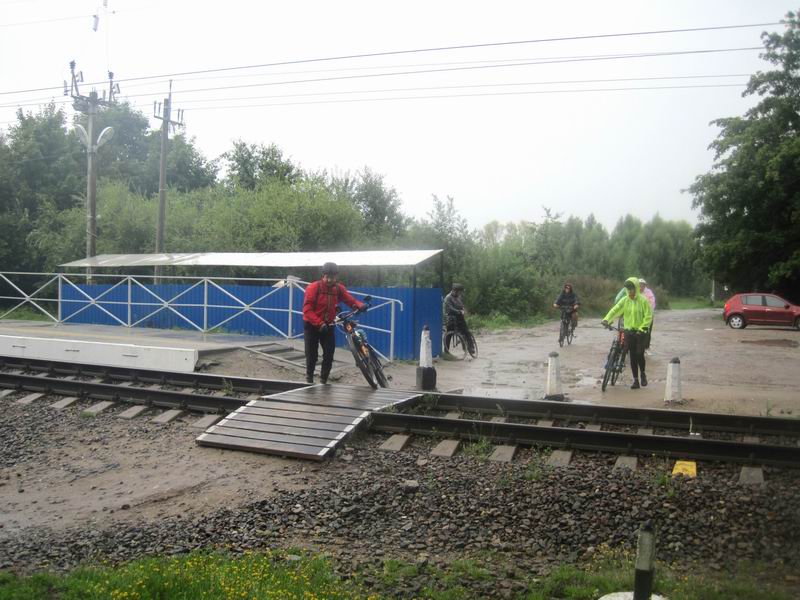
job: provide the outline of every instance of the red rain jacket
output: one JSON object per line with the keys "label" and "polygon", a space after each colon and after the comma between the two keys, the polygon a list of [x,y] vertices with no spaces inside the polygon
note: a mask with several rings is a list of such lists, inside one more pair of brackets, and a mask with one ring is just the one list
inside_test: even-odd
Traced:
{"label": "red rain jacket", "polygon": [[324,323],[332,323],[336,315],[338,303],[342,302],[354,309],[360,309],[365,305],[353,297],[346,289],[344,285],[338,282],[332,286],[328,286],[320,279],[309,284],[306,288],[303,305],[303,320],[318,328]]}

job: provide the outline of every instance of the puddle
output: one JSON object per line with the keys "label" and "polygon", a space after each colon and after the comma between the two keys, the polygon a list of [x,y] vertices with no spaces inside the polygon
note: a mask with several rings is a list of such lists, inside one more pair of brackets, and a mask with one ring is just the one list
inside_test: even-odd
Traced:
{"label": "puddle", "polygon": [[740,343],[753,344],[776,347],[796,348],[796,347],[800,346],[800,342],[792,340],[786,339],[768,339],[766,340],[740,340],[739,339]]}

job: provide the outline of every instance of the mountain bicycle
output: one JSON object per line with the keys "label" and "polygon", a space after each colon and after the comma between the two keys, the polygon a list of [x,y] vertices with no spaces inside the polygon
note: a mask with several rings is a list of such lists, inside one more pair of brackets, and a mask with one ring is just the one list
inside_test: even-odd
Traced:
{"label": "mountain bicycle", "polygon": [[572,317],[574,311],[574,307],[561,307],[561,317],[558,342],[560,347],[563,347],[565,341],[569,346],[574,338],[575,322]]}
{"label": "mountain bicycle", "polygon": [[388,381],[377,353],[368,342],[366,330],[358,326],[358,322],[352,317],[362,312],[366,312],[369,308],[369,302],[373,299],[367,295],[364,299],[366,305],[364,309],[339,312],[335,319],[334,323],[344,334],[348,346],[355,360],[356,365],[359,369],[368,383],[373,389],[377,389],[379,385],[384,388],[388,387]]}
{"label": "mountain bicycle", "polygon": [[625,369],[625,361],[627,353],[624,342],[624,329],[618,326],[614,326],[609,324],[606,328],[617,332],[613,339],[606,361],[604,374],[602,382],[602,391],[606,391],[609,381],[613,387]]}
{"label": "mountain bicycle", "polygon": [[477,342],[471,332],[462,330],[455,326],[451,329],[444,328],[442,339],[444,352],[448,353],[458,359],[463,360],[466,356],[468,352],[472,358],[477,358],[478,352],[478,347]]}

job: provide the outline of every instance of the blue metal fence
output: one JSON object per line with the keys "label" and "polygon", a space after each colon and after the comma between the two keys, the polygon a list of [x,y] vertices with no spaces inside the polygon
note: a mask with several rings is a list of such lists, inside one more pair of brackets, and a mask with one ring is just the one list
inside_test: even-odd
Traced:
{"label": "blue metal fence", "polygon": [[[301,337],[303,332],[302,312],[303,290],[294,284],[279,288],[263,285],[209,284],[203,280],[193,284],[143,284],[133,280],[116,284],[70,284],[60,286],[60,318],[62,322],[150,327],[168,329],[207,330],[260,336]],[[370,341],[382,354],[389,356],[391,344],[389,331],[394,330],[394,358],[411,360],[419,358],[420,335],[425,324],[430,328],[434,357],[440,353],[442,327],[441,292],[439,288],[406,288],[356,287],[349,291],[400,300],[404,309],[394,308],[394,328],[392,328],[392,308],[388,306],[359,316],[359,322],[367,328]],[[338,333],[337,345],[344,345],[344,338]],[[247,305],[253,310],[237,315]]]}

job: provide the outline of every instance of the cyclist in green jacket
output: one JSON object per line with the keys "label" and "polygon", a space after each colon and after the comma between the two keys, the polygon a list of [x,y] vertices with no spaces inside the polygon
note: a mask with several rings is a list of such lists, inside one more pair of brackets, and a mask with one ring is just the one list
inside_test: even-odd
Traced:
{"label": "cyclist in green jacket", "polygon": [[653,316],[652,309],[648,300],[639,290],[639,277],[630,277],[625,282],[624,286],[627,292],[611,309],[602,321],[603,326],[608,327],[610,321],[620,315],[624,316],[625,338],[625,347],[629,354],[633,379],[632,389],[637,389],[641,386],[647,386],[647,378],[645,372],[645,359],[644,352],[647,333],[652,323]]}

